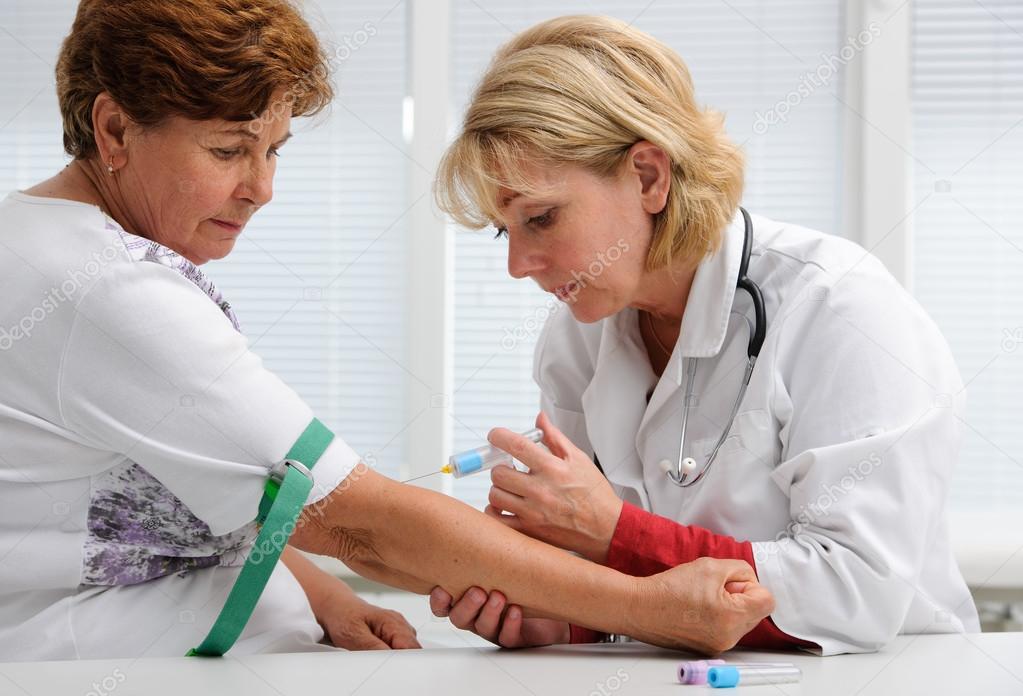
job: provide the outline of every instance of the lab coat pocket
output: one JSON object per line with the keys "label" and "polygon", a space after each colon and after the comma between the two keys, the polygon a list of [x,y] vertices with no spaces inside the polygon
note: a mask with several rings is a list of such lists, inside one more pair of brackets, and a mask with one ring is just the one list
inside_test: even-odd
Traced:
{"label": "lab coat pocket", "polygon": [[[787,493],[771,482],[771,474],[777,465],[780,454],[779,440],[768,411],[752,410],[738,414],[703,481],[688,491],[685,519],[713,529],[725,529],[738,538],[761,538],[767,529],[772,533],[783,528],[788,516]],[[693,456],[697,463],[697,472],[706,467],[718,437],[709,437],[694,443]],[[727,499],[728,505],[719,504]]]}
{"label": "lab coat pocket", "polygon": [[[754,409],[737,414],[727,437],[718,451],[716,461],[728,462],[737,460],[750,463],[754,467],[770,473],[777,463],[780,452],[780,443],[776,432],[771,426],[770,414],[765,409]],[[706,462],[714,448],[720,435],[702,439],[694,443],[693,452],[698,464]]]}

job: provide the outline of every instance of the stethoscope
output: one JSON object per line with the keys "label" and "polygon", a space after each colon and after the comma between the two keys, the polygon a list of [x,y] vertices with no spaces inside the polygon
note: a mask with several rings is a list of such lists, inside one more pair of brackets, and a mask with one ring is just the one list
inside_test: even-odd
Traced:
{"label": "stethoscope", "polygon": [[[749,384],[751,376],[765,338],[767,322],[763,296],[758,285],[747,276],[747,272],[751,255],[753,236],[752,222],[749,214],[744,208],[740,207],[744,222],[744,243],[736,287],[746,291],[752,299],[754,310],[754,318],[752,322],[745,316],[750,336],[747,351],[748,360],[742,381],[727,423],[703,467],[694,475],[697,470],[697,462],[691,457],[683,457],[688,419],[691,405],[694,401],[693,390],[697,358],[685,358],[686,387],[682,408],[681,432],[677,460],[673,463],[666,459],[659,463],[669,479],[678,486],[685,488],[696,484],[708,473],[715,460],[719,450],[727,438]],[[683,372],[683,358],[679,350],[679,385]]]}

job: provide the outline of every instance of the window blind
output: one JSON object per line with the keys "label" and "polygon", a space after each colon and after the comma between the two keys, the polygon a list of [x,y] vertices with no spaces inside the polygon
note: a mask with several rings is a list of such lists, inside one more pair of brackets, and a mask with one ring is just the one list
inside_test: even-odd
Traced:
{"label": "window blind", "polygon": [[[547,18],[568,14],[607,14],[631,23],[674,48],[689,66],[700,102],[725,113],[728,132],[747,154],[745,206],[753,212],[843,235],[839,204],[842,198],[840,170],[841,138],[841,70],[810,88],[799,88],[821,65],[840,66],[844,44],[842,5],[837,1],[694,0],[687,3],[539,1],[525,0],[511,4],[482,0],[453,0],[453,55],[455,114],[463,113],[471,92],[496,48],[517,32]],[[491,240],[492,233],[457,232],[455,257],[454,444],[456,451],[478,445],[494,425],[527,430],[538,412],[539,394],[532,380],[532,353],[540,325],[555,304],[530,281],[511,280],[506,271],[506,242]],[[455,483],[455,493],[475,506],[485,506],[490,477],[476,476]]]}
{"label": "window blind", "polygon": [[914,194],[914,292],[946,335],[968,387],[963,450],[950,493],[954,512],[1017,512],[1023,496],[1023,431],[1019,423],[1020,394],[1023,390],[1023,287],[1023,231],[1018,221],[1023,218],[1023,78],[1023,5],[1014,0],[914,0],[913,63]]}

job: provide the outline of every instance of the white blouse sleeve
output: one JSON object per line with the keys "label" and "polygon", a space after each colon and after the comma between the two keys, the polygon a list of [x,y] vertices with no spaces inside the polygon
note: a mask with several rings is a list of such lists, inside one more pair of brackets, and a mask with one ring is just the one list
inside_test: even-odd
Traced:
{"label": "white blouse sleeve", "polygon": [[[216,534],[225,534],[254,520],[269,469],[287,453],[314,416],[300,397],[264,366],[220,310],[201,290],[172,270],[151,262],[113,266],[81,300],[62,358],[59,379],[59,403],[65,426],[99,449],[117,452],[140,465],[173,493]],[[313,469],[315,483],[308,502],[315,502],[335,488],[358,464],[358,455],[337,436]]]}

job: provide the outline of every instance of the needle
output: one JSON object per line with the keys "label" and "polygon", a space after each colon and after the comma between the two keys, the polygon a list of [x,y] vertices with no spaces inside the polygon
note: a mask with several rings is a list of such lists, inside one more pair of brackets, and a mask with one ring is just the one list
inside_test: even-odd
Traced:
{"label": "needle", "polygon": [[406,483],[442,473],[441,471],[435,471],[430,473],[418,476],[402,481],[402,483]]}

